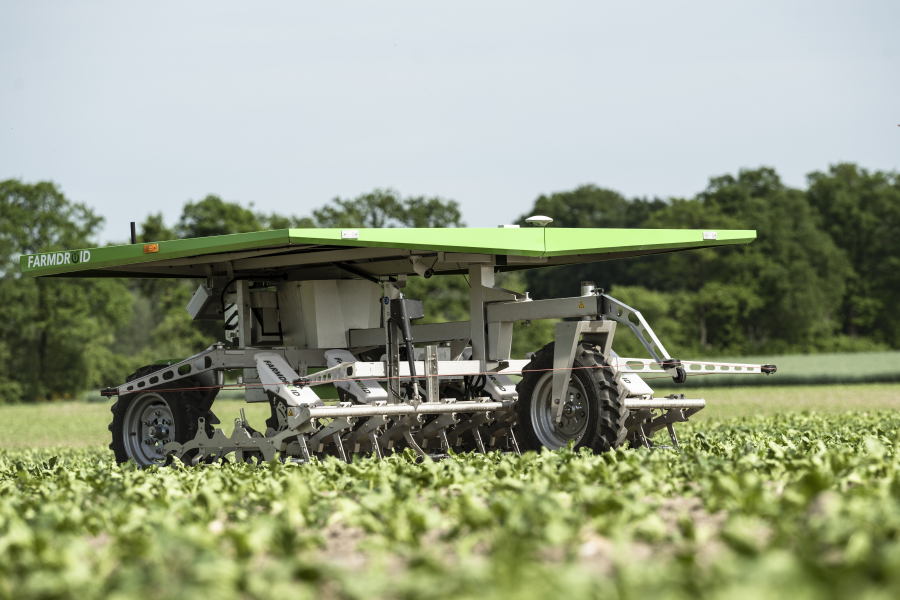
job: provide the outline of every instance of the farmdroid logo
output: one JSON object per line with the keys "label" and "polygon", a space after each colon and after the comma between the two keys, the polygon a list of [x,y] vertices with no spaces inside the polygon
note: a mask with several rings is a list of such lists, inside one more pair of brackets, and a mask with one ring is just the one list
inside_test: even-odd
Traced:
{"label": "farmdroid logo", "polygon": [[37,268],[51,266],[55,266],[86,263],[90,261],[91,255],[90,251],[86,250],[72,251],[51,253],[39,255],[29,255],[27,258],[27,264],[28,268]]}

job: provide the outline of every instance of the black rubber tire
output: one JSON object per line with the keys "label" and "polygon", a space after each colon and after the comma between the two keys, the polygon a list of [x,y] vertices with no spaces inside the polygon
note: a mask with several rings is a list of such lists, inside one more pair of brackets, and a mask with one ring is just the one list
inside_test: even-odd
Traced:
{"label": "black rubber tire", "polygon": [[[595,453],[607,452],[618,448],[625,442],[628,433],[625,425],[629,412],[619,400],[619,389],[612,369],[602,367],[609,366],[599,348],[588,343],[581,343],[576,350],[572,373],[572,378],[577,378],[584,391],[590,408],[586,428],[582,436],[575,445],[575,450],[589,448]],[[536,388],[542,377],[552,372],[553,366],[554,343],[550,343],[534,354],[530,362],[524,368],[523,378],[517,386],[518,400],[516,407],[518,418],[517,432],[521,449],[537,451],[546,446],[540,441],[532,419],[532,406]]]}
{"label": "black rubber tire", "polygon": [[[147,392],[153,392],[161,396],[168,406],[174,419],[175,435],[173,441],[184,443],[195,437],[199,417],[205,417],[207,434],[211,435],[214,431],[213,424],[219,423],[211,408],[219,389],[215,386],[215,375],[211,372],[205,372],[171,382],[143,389],[139,392],[119,396],[110,408],[113,418],[108,428],[112,438],[109,448],[114,452],[117,463],[122,464],[132,458],[127,450],[124,438],[124,420],[130,403]],[[169,365],[149,365],[140,368],[126,378],[126,383],[167,367]],[[158,464],[163,464],[164,460],[160,460]]]}

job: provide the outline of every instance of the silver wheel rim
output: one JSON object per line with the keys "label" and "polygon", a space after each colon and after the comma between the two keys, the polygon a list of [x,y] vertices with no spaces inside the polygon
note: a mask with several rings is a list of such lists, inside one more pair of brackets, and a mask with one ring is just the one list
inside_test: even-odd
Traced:
{"label": "silver wheel rim", "polygon": [[126,453],[140,466],[145,466],[163,463],[165,459],[164,444],[175,440],[174,417],[168,403],[157,393],[149,392],[140,395],[130,403],[125,415],[123,426],[123,436]]}
{"label": "silver wheel rim", "polygon": [[584,388],[577,378],[571,377],[565,393],[562,423],[558,425],[553,422],[552,371],[542,376],[536,385],[530,408],[531,420],[538,439],[544,446],[554,450],[566,447],[570,441],[574,440],[575,444],[579,443],[585,435],[590,414],[590,408]]}

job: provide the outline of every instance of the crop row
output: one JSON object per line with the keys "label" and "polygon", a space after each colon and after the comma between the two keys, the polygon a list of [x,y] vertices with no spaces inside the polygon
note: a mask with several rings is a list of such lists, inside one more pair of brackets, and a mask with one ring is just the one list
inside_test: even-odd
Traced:
{"label": "crop row", "polygon": [[628,450],[597,456],[567,452],[515,455],[462,455],[417,465],[410,455],[345,464],[332,460],[306,466],[273,464],[139,470],[115,465],[102,450],[0,451],[0,598],[195,598],[202,594],[217,598],[328,597],[355,598],[517,598],[576,597],[631,598],[646,594],[675,598],[900,596],[900,529],[899,416],[886,413],[804,414],[699,424],[682,428],[683,452]]}

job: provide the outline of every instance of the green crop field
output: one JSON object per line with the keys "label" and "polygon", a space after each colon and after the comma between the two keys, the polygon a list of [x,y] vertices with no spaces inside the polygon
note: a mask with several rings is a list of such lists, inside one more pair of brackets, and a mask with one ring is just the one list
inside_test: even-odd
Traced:
{"label": "green crop field", "polygon": [[[813,410],[830,413],[854,410],[900,409],[900,384],[881,384],[769,387],[730,387],[693,390],[691,381],[680,389],[690,397],[701,397],[707,399],[707,407],[694,418],[699,421],[740,416],[758,416],[773,415],[794,411]],[[108,425],[111,419],[108,401],[100,402],[62,402],[0,406],[0,418],[11,425],[0,429],[0,448],[41,448],[63,445],[73,447],[104,446],[109,443]],[[225,397],[215,402],[214,411],[222,423],[220,427],[229,433],[240,408],[244,408],[251,425],[262,427],[264,420],[270,416],[268,404],[249,404],[235,398],[239,391],[225,391],[220,395]]]}
{"label": "green crop field", "polygon": [[[139,470],[115,465],[105,447],[109,405],[94,402],[0,407],[5,424],[0,453],[0,599],[185,598],[394,598],[424,600],[442,598],[792,598],[896,598],[900,594],[900,384],[703,390],[711,405],[705,417],[679,427],[683,452],[626,450],[598,456],[569,453],[464,455],[416,465],[409,454],[380,461],[357,458],[350,466],[331,459],[310,465],[223,465]],[[242,402],[225,401],[215,407],[227,431]],[[266,406],[251,405],[250,421],[263,417]]]}
{"label": "green crop field", "polygon": [[900,594],[900,482],[897,414],[892,411],[821,416],[801,414],[707,422],[685,428],[683,453],[623,450],[600,456],[564,452],[518,455],[470,455],[418,466],[402,455],[381,462],[365,459],[346,465],[333,460],[307,466],[245,465],[138,470],[114,465],[108,453],[98,449],[10,450],[0,453],[0,598],[380,598],[734,598],[892,598]]}

